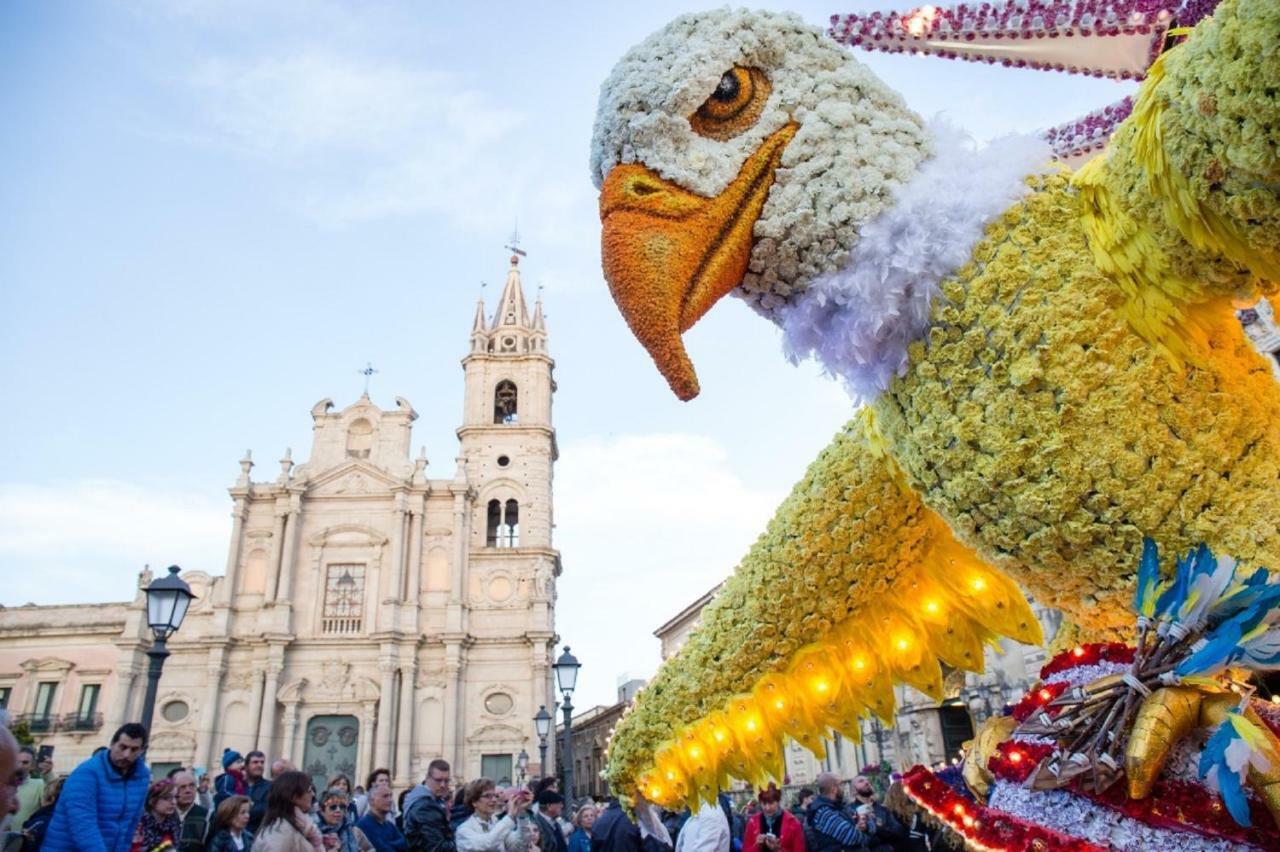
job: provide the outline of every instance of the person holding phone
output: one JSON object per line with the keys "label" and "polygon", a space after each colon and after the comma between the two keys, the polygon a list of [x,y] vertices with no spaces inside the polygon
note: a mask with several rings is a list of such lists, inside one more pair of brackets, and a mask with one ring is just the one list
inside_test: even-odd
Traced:
{"label": "person holding phone", "polygon": [[806,852],[806,847],[803,827],[796,817],[781,807],[781,791],[771,782],[768,787],[759,791],[757,799],[761,810],[749,819],[744,832],[743,852]]}

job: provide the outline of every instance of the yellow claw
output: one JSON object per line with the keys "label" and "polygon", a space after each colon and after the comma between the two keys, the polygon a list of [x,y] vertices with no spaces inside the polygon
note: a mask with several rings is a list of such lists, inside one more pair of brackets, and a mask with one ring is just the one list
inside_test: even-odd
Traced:
{"label": "yellow claw", "polygon": [[990,718],[981,726],[973,739],[966,743],[966,757],[963,768],[963,778],[968,788],[982,801],[986,801],[993,778],[987,767],[990,757],[995,753],[998,746],[1009,738],[1019,722],[1012,716],[995,716]]}
{"label": "yellow claw", "polygon": [[1149,795],[1156,780],[1164,766],[1172,746],[1199,724],[1200,706],[1205,694],[1199,690],[1187,687],[1164,687],[1153,692],[1139,707],[1125,751],[1125,768],[1129,798],[1141,799]]}

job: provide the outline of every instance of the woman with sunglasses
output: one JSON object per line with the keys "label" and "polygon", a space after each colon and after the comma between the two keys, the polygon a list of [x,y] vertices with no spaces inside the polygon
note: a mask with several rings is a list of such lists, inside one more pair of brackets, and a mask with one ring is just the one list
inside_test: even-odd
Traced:
{"label": "woman with sunglasses", "polygon": [[[521,789],[511,796],[503,810],[501,794],[496,790],[494,782],[487,778],[480,778],[468,785],[465,792],[464,803],[473,813],[456,829],[455,842],[457,852],[527,852],[530,844],[529,837],[537,830],[526,817],[532,798],[527,790]],[[499,816],[500,809],[505,811]]]}
{"label": "woman with sunglasses", "polygon": [[[355,826],[350,807],[349,793],[343,787],[330,787],[322,796],[318,824],[327,849],[337,852],[372,852],[374,847],[361,830]],[[329,837],[336,838],[336,843]]]}

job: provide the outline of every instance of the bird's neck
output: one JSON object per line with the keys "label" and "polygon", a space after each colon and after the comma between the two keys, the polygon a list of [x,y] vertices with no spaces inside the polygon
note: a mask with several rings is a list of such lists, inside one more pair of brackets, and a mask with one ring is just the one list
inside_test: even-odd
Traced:
{"label": "bird's neck", "polygon": [[845,266],[819,278],[783,312],[784,349],[793,362],[814,356],[827,371],[842,378],[854,396],[864,402],[876,398],[908,365],[907,347],[927,333],[940,282],[968,262],[987,225],[1030,191],[1025,178],[1051,169],[1049,145],[1038,136],[1006,136],[977,151],[964,133],[939,121],[929,127],[934,156],[923,163],[912,178],[894,191],[891,205],[864,226]]}

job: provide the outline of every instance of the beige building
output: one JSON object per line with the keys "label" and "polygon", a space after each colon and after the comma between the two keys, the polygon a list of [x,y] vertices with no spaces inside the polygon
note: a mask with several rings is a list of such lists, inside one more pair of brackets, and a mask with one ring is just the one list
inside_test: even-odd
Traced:
{"label": "beige building", "polygon": [[[231,532],[228,559],[221,577],[191,565],[182,575],[198,598],[172,641],[158,696],[149,760],[154,764],[191,764],[216,769],[224,747],[290,757],[319,780],[342,771],[360,780],[374,767],[389,767],[401,787],[422,778],[427,761],[444,755],[460,777],[514,778],[515,757],[523,748],[537,754],[532,718],[540,705],[554,706],[550,667],[559,554],[553,545],[552,472],[558,449],[552,420],[553,370],[540,303],[529,311],[515,256],[493,318],[478,305],[463,366],[465,389],[456,465],[434,479],[425,452],[411,455],[411,428],[418,415],[403,397],[386,411],[366,396],[339,410],[326,398],[312,407],[313,441],[308,459],[296,465],[287,450],[274,478],[256,482],[247,452],[231,493]],[[0,700],[55,749],[59,768],[67,770],[101,744],[116,725],[139,716],[150,644],[140,591],[132,602],[79,606],[23,606],[0,612]]]}

